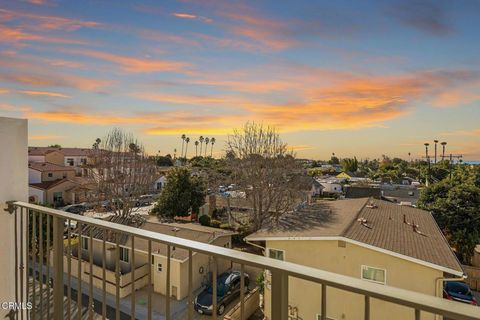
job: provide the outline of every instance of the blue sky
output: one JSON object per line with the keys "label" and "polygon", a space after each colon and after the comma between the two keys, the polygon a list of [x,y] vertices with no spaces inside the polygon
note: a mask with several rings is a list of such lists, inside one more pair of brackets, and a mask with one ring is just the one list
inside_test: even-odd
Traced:
{"label": "blue sky", "polygon": [[377,158],[384,154],[408,158],[408,153],[420,157],[423,153],[423,142],[435,139],[448,142],[447,152],[462,153],[468,159],[480,159],[479,101],[480,97],[479,43],[480,4],[473,1],[408,0],[388,1],[194,1],[76,1],[28,0],[0,2],[0,116],[29,118],[31,145],[89,146],[113,127],[121,127],[136,134],[150,153],[170,153],[181,147],[180,134],[186,134],[194,142],[200,135],[217,138],[214,155],[221,156],[226,135],[247,121],[256,121],[275,126],[300,157],[327,158],[334,152],[341,157]]}

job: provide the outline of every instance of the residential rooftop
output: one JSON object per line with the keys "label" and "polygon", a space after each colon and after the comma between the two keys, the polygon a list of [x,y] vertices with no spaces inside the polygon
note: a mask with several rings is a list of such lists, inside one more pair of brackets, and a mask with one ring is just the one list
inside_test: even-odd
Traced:
{"label": "residential rooftop", "polygon": [[28,154],[33,156],[37,155],[38,156],[42,156],[54,151],[58,151],[60,152],[65,156],[88,156],[89,153],[91,149],[85,148],[74,148],[66,147],[68,148],[46,147],[28,147]]}
{"label": "residential rooftop", "polygon": [[51,171],[75,171],[75,169],[71,167],[56,164],[47,162],[29,162],[29,168],[42,172]]}
{"label": "residential rooftop", "polygon": [[441,269],[452,274],[462,275],[464,271],[430,212],[407,206],[402,206],[381,200],[369,198],[360,199],[349,199],[334,201],[325,201],[288,215],[283,216],[277,221],[271,221],[258,231],[246,238],[251,241],[272,240],[323,240],[344,239],[356,244],[365,245],[402,258],[408,258],[422,264]]}

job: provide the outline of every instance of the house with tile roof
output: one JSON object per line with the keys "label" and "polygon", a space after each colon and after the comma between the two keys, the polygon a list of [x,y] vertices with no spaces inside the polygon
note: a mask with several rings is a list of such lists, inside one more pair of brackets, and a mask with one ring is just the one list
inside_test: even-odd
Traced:
{"label": "house with tile roof", "polygon": [[86,171],[84,167],[87,163],[91,149],[85,148],[67,148],[59,147],[61,148],[53,147],[29,147],[28,152],[29,162],[47,162],[65,166],[70,167],[74,169],[77,175],[82,176],[86,176]]}
{"label": "house with tile roof", "polygon": [[[361,279],[383,286],[391,286],[414,291],[434,296],[442,297],[443,280],[449,278],[464,278],[464,272],[454,253],[439,228],[430,212],[373,198],[359,198],[318,203],[264,224],[263,228],[248,236],[246,240],[264,247],[267,256]],[[296,279],[289,279],[289,306],[296,311],[299,318],[306,319],[319,319],[320,313],[321,289],[319,285]],[[364,297],[328,287],[327,319],[363,319]],[[371,319],[404,319],[411,318],[413,310],[372,299],[371,304]],[[268,309],[271,293],[267,271],[265,291],[266,308],[265,312],[268,318],[272,310]],[[434,319],[433,315],[424,314],[421,319]]]}
{"label": "house with tile roof", "polygon": [[75,169],[69,166],[47,162],[29,162],[28,170],[29,174],[29,201],[33,203],[48,204],[57,207],[67,204],[77,203],[85,201],[89,193],[93,192],[93,186],[91,181],[84,177],[80,177],[76,176]]}

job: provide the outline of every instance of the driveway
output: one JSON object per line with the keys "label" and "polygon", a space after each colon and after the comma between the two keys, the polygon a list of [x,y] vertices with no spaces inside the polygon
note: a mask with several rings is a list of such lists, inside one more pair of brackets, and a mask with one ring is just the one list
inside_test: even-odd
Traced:
{"label": "driveway", "polygon": [[[170,299],[170,306],[172,314],[172,319],[176,319],[180,320],[188,318],[187,302],[188,298],[181,300]],[[164,319],[165,315],[165,296],[157,293],[153,293],[152,296],[153,311],[160,319]],[[141,319],[139,312],[142,309],[147,310],[148,292],[147,288],[144,287],[136,292],[137,312],[137,318]],[[194,311],[193,315],[193,319],[198,320],[212,319],[212,316],[202,315]],[[240,301],[239,297],[228,305],[224,314],[228,312],[232,308]],[[125,306],[129,305],[131,303],[130,296],[123,299],[121,303]],[[194,297],[201,292],[202,288],[201,288],[193,292]],[[221,320],[224,316],[218,316],[217,319]],[[157,319],[156,315],[154,318]]]}

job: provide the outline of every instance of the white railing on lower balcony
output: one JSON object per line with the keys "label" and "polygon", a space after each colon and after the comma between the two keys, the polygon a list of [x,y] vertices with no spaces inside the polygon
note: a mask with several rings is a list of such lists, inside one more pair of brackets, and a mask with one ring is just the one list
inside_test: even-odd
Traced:
{"label": "white railing on lower balcony", "polygon": [[[33,308],[27,312],[18,312],[14,317],[20,319],[61,319],[81,319],[81,312],[73,310],[71,269],[72,247],[64,245],[70,241],[70,228],[65,232],[65,225],[71,226],[72,221],[76,221],[76,229],[71,232],[89,238],[90,267],[88,286],[88,307],[93,304],[93,277],[92,234],[82,234],[82,226],[93,226],[98,230],[119,235],[148,240],[148,257],[152,257],[152,243],[165,244],[168,253],[174,248],[188,249],[188,305],[187,319],[193,319],[192,253],[206,254],[214,260],[225,259],[241,265],[241,280],[240,301],[244,301],[244,275],[245,265],[269,270],[271,274],[271,320],[289,320],[288,309],[288,277],[306,280],[320,285],[321,298],[318,304],[322,320],[327,319],[327,286],[364,296],[364,319],[370,319],[370,302],[372,298],[407,307],[412,309],[412,318],[419,320],[424,312],[434,314],[450,319],[467,320],[480,319],[480,308],[398,288],[367,282],[359,279],[296,264],[272,259],[200,242],[194,241],[78,215],[23,202],[9,202],[9,212],[15,215],[15,238],[13,242],[17,251],[15,262],[16,271],[15,278],[17,302],[31,301]],[[171,310],[170,291],[171,257],[167,254],[166,276],[165,315],[166,320],[172,319]],[[116,240],[117,253],[115,267],[116,277],[115,318],[120,320],[120,287],[119,244]],[[135,259],[131,258],[131,319],[137,319],[135,308]],[[217,310],[217,268],[214,262],[212,271],[213,287],[213,310]],[[146,318],[152,320],[152,286],[148,285],[147,311]],[[106,280],[103,281],[101,318],[106,319]],[[80,309],[85,304],[81,294],[77,294],[76,307]],[[103,242],[103,279],[105,279],[105,236]],[[148,284],[152,283],[151,267],[148,273]],[[39,300],[53,299],[52,306]],[[245,319],[245,311],[241,304],[241,320]],[[93,319],[94,315],[91,307],[87,318]],[[68,265],[68,273],[64,274],[64,260]],[[212,319],[217,319],[217,314],[213,311]],[[80,249],[81,241],[75,244]],[[132,239],[132,247],[135,248],[135,243]],[[82,292],[81,288],[77,288],[77,292]],[[83,281],[78,281],[79,287]],[[42,310],[46,308],[54,310]]]}

